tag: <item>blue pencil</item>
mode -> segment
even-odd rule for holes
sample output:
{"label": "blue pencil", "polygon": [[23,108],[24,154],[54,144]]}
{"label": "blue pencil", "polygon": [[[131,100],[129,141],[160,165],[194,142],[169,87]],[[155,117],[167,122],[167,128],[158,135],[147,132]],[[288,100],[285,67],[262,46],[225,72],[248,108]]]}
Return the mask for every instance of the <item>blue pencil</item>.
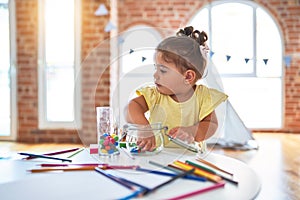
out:
{"label": "blue pencil", "polygon": [[111,174],[106,172],[100,168],[99,167],[95,167],[95,171],[112,180],[127,188],[131,190],[134,190],[134,187],[130,184],[126,182],[120,178]]}
{"label": "blue pencil", "polygon": [[[179,174],[165,172],[153,170],[142,168],[138,168],[135,170],[140,171],[146,172],[159,175],[174,177],[178,175]],[[195,176],[188,174],[187,174],[181,178],[185,179],[194,180],[204,182],[206,181],[206,178],[202,177]]]}
{"label": "blue pencil", "polygon": [[73,162],[71,161],[73,160],[60,158],[49,156],[37,154],[27,153],[22,153],[22,152],[18,154],[23,155],[37,158],[41,158],[50,159],[64,161],[69,162]]}
{"label": "blue pencil", "polygon": [[189,174],[193,173],[195,169],[191,169],[191,170],[183,172],[184,173],[178,174],[174,176],[170,179],[160,184],[149,190],[145,191],[142,195],[144,196],[149,194],[166,185],[171,183],[180,178],[182,178],[188,175]]}

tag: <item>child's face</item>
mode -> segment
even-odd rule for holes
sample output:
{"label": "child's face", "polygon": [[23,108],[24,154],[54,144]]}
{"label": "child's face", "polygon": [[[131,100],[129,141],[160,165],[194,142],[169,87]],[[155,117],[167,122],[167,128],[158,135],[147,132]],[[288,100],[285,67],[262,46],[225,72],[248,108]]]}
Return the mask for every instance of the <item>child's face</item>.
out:
{"label": "child's face", "polygon": [[179,70],[176,66],[175,63],[169,63],[162,59],[162,54],[163,53],[159,52],[155,54],[155,64],[156,70],[155,68],[154,78],[155,84],[159,92],[163,94],[168,95],[180,94],[184,92],[186,90],[187,84],[185,84],[185,78],[184,76]]}

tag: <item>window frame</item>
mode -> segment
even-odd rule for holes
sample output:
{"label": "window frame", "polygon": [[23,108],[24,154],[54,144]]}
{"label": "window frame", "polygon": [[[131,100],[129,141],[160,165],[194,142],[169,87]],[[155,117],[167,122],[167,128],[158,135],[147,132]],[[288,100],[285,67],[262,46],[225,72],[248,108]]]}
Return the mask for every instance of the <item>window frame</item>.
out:
{"label": "window frame", "polygon": [[9,41],[10,49],[10,67],[9,71],[10,83],[10,112],[11,116],[10,121],[10,135],[8,136],[0,136],[0,140],[12,140],[12,141],[16,140],[17,136],[17,130],[18,122],[17,124],[18,119],[17,110],[17,73],[16,69],[17,63],[16,55],[17,57],[16,42],[16,17],[15,0],[9,0],[8,2],[9,22],[9,31],[10,43]]}
{"label": "window frame", "polygon": [[38,103],[39,107],[38,111],[39,121],[39,129],[58,129],[62,128],[67,129],[80,129],[82,125],[81,118],[81,78],[80,74],[81,58],[81,0],[74,0],[74,48],[74,96],[73,95],[74,103],[74,121],[68,121],[64,122],[60,121],[48,121],[46,114],[47,113],[46,108],[46,84],[46,79],[45,72],[46,74],[45,45],[45,28],[44,23],[45,17],[44,13],[45,0],[40,0],[38,6],[39,10],[38,15],[39,32],[38,37],[38,96]]}
{"label": "window frame", "polygon": [[[215,6],[228,3],[238,3],[246,5],[251,7],[253,12],[253,34],[253,58],[255,61],[252,68],[254,72],[250,73],[220,73],[221,79],[232,79],[243,78],[247,79],[252,78],[264,79],[269,78],[274,80],[276,79],[280,80],[281,85],[280,86],[281,92],[280,90],[280,95],[281,99],[280,100],[281,104],[280,111],[280,124],[276,124],[266,127],[260,127],[251,127],[251,129],[266,130],[272,129],[275,130],[279,130],[283,127],[284,123],[284,72],[285,68],[284,66],[283,59],[280,59],[281,63],[277,66],[280,66],[280,75],[270,76],[266,75],[262,76],[258,74],[257,51],[257,33],[256,35],[257,27],[257,9],[261,9],[270,16],[272,21],[276,27],[278,31],[279,36],[281,40],[281,57],[283,58],[285,50],[283,43],[283,34],[278,23],[270,12],[262,6],[254,2],[241,0],[235,1],[227,1],[223,0],[219,1],[214,1],[208,4],[202,8],[188,21],[190,25],[195,19],[199,12],[203,11],[203,9],[206,9],[208,22],[203,25],[208,27],[208,38],[213,38],[212,37],[212,14],[211,9]],[[209,39],[209,46],[213,52],[212,40]],[[208,59],[213,60],[212,57]]]}
{"label": "window frame", "polygon": [[[120,43],[118,48],[119,48],[118,52],[119,58],[118,56],[119,62],[118,60],[119,69],[118,73],[119,81],[117,89],[117,98],[111,98],[119,100],[117,102],[113,102],[113,107],[116,103],[119,113],[117,113],[117,117],[121,125],[126,123],[124,117],[121,112],[127,102],[124,103],[124,99],[127,100],[125,97],[132,98],[134,93],[133,91],[135,86],[134,83],[139,84],[144,84],[149,81],[153,82],[154,65],[153,68],[153,72],[149,71],[140,71],[142,70],[133,71],[138,68],[131,69],[131,71],[125,72],[124,71],[125,64],[123,58],[125,56],[130,56],[129,52],[131,48],[136,52],[143,50],[139,45],[131,47],[128,49],[125,48],[126,40],[135,31],[143,30],[148,32],[156,39],[158,44],[163,38],[160,32],[156,29],[152,27],[145,24],[137,24],[139,25],[134,25],[128,28],[121,36],[122,39],[124,39],[124,42]],[[156,45],[153,45],[153,47],[148,46],[144,48],[147,51],[155,50]],[[121,93],[125,93],[126,95],[122,96]],[[119,83],[123,81],[122,85]],[[151,57],[146,59],[152,59]],[[128,80],[129,81],[125,81],[125,79]],[[128,84],[126,87],[126,83]],[[128,90],[130,87],[130,91]]]}
{"label": "window frame", "polygon": [[[265,11],[272,19],[274,23],[277,27],[280,27],[276,20],[274,20],[273,16],[270,12],[260,5],[257,4],[252,2],[240,0],[235,1],[229,0],[231,1],[222,0],[220,1],[214,1],[209,4],[201,9],[201,10],[206,9],[208,10],[208,21],[209,19],[208,26],[209,27],[208,36],[210,38],[212,38],[212,29],[211,31],[212,23],[212,15],[211,17],[212,12],[211,11],[212,7],[217,6],[222,4],[233,3],[238,3],[247,5],[251,7],[252,7],[253,15],[253,42],[254,40],[253,47],[253,58],[257,59],[257,37],[256,32],[257,22],[256,9],[259,8]],[[250,75],[250,73],[239,73],[231,74],[229,73],[225,74],[221,74],[220,72],[221,77],[260,77],[258,76],[257,75],[257,62],[255,61],[253,65],[253,71]],[[281,76],[277,76],[283,78],[284,71],[283,62],[281,64],[282,68],[281,69]],[[281,38],[283,38],[283,34],[280,28],[278,30]],[[209,40],[209,47],[213,48],[211,40]],[[283,58],[284,47],[283,43],[282,45],[282,55],[281,55]],[[190,19],[189,22],[193,21],[193,18]],[[213,49],[209,50],[213,51]]]}

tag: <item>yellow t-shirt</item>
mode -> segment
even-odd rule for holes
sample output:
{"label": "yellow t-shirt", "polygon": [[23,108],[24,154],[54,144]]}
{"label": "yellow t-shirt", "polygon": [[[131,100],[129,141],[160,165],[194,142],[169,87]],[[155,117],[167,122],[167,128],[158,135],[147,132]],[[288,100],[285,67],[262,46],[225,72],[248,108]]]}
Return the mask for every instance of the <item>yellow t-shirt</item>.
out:
{"label": "yellow t-shirt", "polygon": [[[168,127],[168,130],[178,126],[190,126],[194,125],[205,118],[208,115],[221,103],[227,99],[227,95],[217,90],[209,88],[203,85],[197,85],[197,86],[193,95],[190,99],[184,102],[177,102],[173,100],[170,96],[159,93],[156,88],[152,86],[148,86],[141,88],[136,91],[137,95],[143,95],[145,99],[149,109],[149,123],[155,123],[159,122]],[[165,146],[172,146],[166,136],[164,137]]]}

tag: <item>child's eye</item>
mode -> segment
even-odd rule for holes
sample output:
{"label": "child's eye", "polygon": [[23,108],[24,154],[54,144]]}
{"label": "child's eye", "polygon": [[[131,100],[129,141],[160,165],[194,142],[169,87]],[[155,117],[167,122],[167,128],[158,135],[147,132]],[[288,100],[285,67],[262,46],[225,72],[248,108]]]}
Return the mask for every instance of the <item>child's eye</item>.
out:
{"label": "child's eye", "polygon": [[162,73],[166,73],[167,71],[163,69],[160,69],[161,74]]}
{"label": "child's eye", "polygon": [[163,65],[158,64],[154,64],[155,69],[157,72],[157,70],[161,73],[166,73],[167,71],[166,67]]}

